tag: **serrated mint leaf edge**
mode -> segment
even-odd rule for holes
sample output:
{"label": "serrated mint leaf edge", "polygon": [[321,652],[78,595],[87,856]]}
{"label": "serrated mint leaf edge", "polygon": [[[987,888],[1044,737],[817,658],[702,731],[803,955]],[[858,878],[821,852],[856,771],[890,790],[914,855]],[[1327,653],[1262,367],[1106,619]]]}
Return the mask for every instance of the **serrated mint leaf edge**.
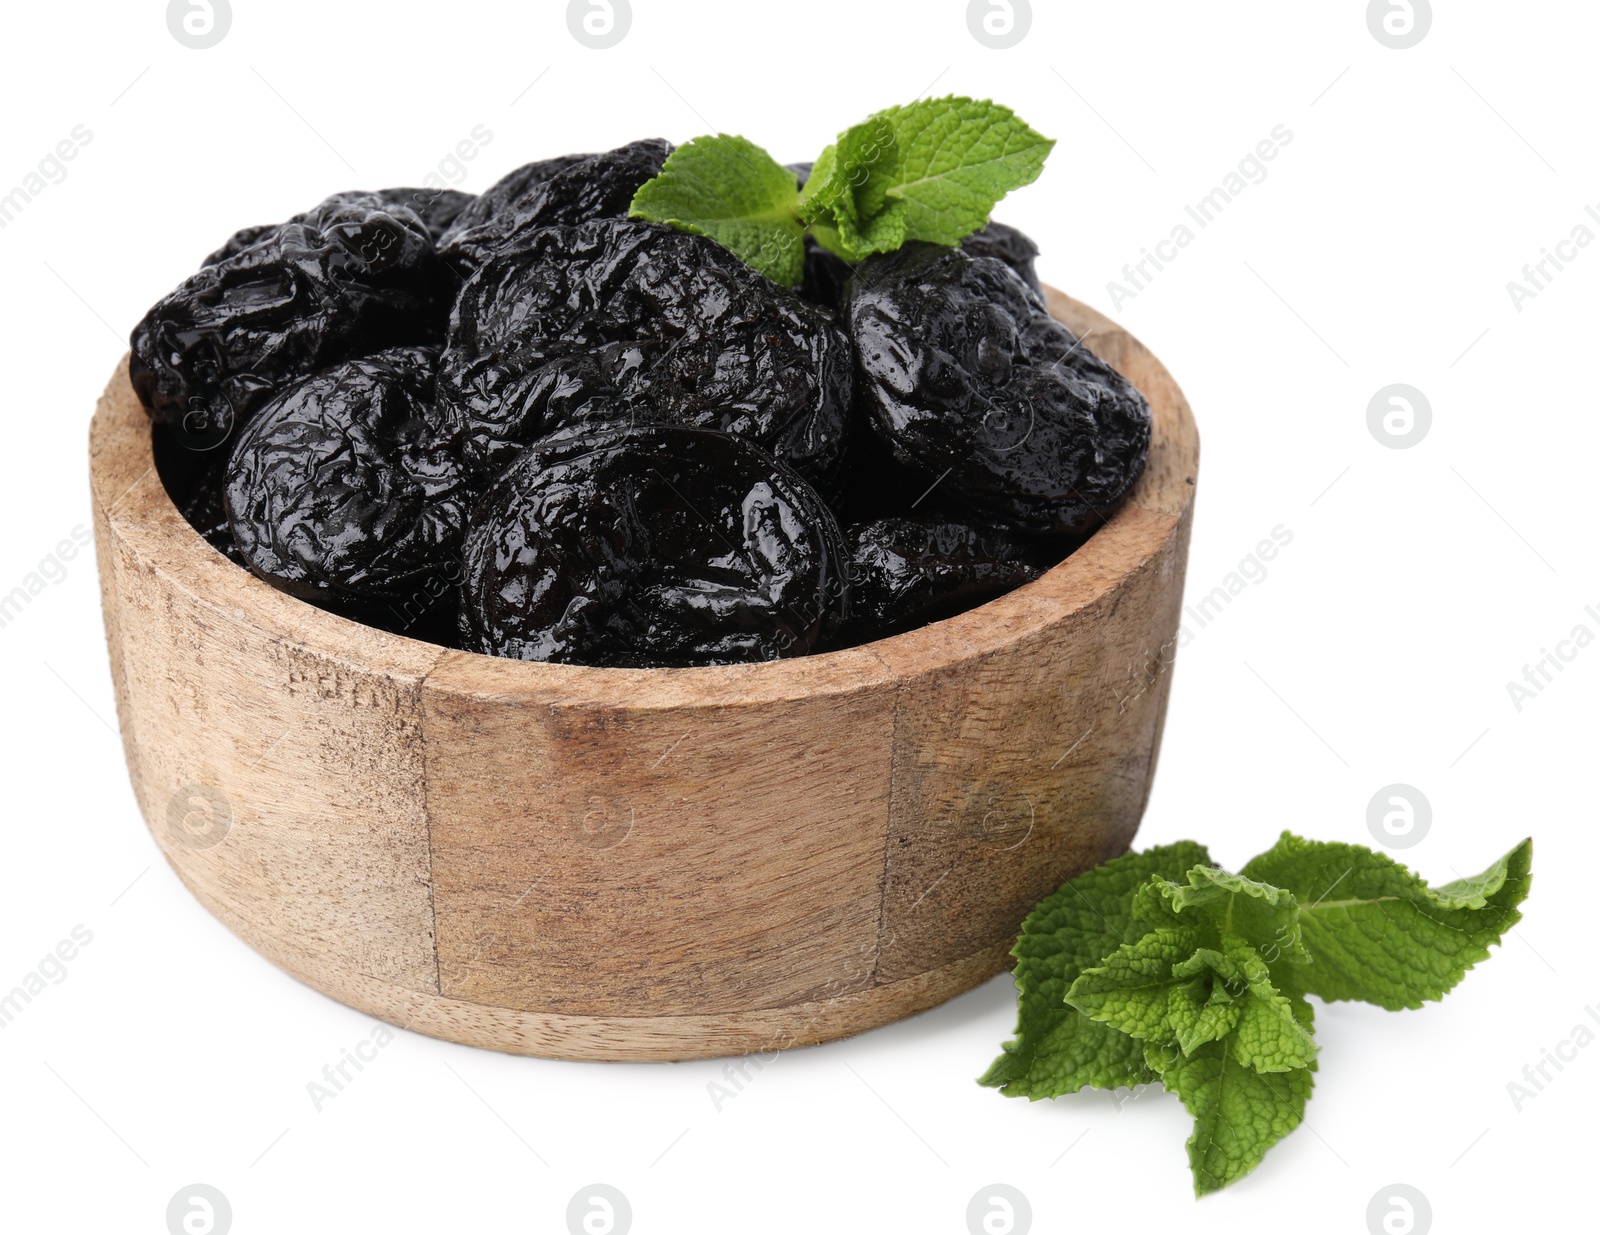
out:
{"label": "serrated mint leaf edge", "polygon": [[[1300,914],[1301,936],[1313,962],[1285,980],[1284,985],[1329,1001],[1362,1001],[1391,1010],[1417,1009],[1443,999],[1469,972],[1491,956],[1489,948],[1503,942],[1505,934],[1523,918],[1519,907],[1531,891],[1532,838],[1525,838],[1481,873],[1432,888],[1419,874],[1385,853],[1349,843],[1312,841],[1285,830],[1273,847],[1247,862],[1243,870],[1295,858],[1310,864],[1316,855],[1342,849],[1413,882],[1414,896],[1328,898],[1336,884],[1308,904],[1303,893]],[[1317,958],[1345,954],[1335,923],[1354,923],[1349,911],[1386,903],[1403,903],[1424,917],[1444,926],[1424,911],[1427,907],[1442,913],[1474,913],[1494,909],[1500,916],[1496,923],[1480,923],[1474,931],[1448,925],[1466,940],[1475,935],[1489,936],[1485,941],[1462,947],[1450,957],[1452,974],[1437,990],[1419,983],[1401,996],[1380,997],[1369,987],[1365,993],[1345,993],[1358,985],[1350,974],[1365,967],[1353,961],[1341,968]],[[1419,949],[1421,956],[1437,962],[1437,949]],[[1397,930],[1391,938],[1406,939],[1405,932]],[[1278,877],[1294,879],[1293,870]],[[1363,935],[1363,943],[1376,938]]]}
{"label": "serrated mint leaf edge", "polygon": [[[1055,144],[1021,119],[1014,110],[991,100],[955,95],[887,108],[844,130],[819,157],[801,199],[801,213],[825,248],[850,261],[859,261],[874,253],[892,251],[914,240],[953,245],[987,225],[995,205],[1009,193],[1036,181]],[[955,163],[940,172],[896,180],[907,138],[914,139],[954,110],[957,125],[981,118],[958,115],[963,106],[982,110],[982,127],[1013,126],[1026,144],[971,163]],[[917,210],[939,213],[932,203],[920,202],[917,189],[943,183],[984,204],[954,226],[936,228],[917,225]],[[882,176],[885,159],[843,160],[837,151],[853,140],[868,140],[872,126],[888,125],[891,141],[870,146],[873,151],[891,149],[895,172]],[[872,195],[882,194],[881,204],[864,215],[851,181],[860,176],[860,192],[872,185]],[[817,231],[818,222],[831,229],[826,238]],[[915,125],[909,133],[902,133],[902,125]],[[997,169],[1017,170],[1009,176]]]}
{"label": "serrated mint leaf edge", "polygon": [[[776,162],[768,152],[742,135],[718,134],[698,137],[676,148],[667,158],[660,173],[641,185],[630,202],[629,217],[665,224],[715,241],[765,276],[789,287],[802,282],[804,263],[804,226],[798,213],[799,193],[793,174]],[[737,199],[742,191],[740,184],[721,185],[704,175],[704,167],[720,155],[730,155],[745,171],[738,176],[744,193],[755,202],[767,198],[766,204],[755,209]],[[709,203],[694,213],[681,209],[687,199],[701,194]],[[755,243],[745,243],[749,236],[757,237]]]}

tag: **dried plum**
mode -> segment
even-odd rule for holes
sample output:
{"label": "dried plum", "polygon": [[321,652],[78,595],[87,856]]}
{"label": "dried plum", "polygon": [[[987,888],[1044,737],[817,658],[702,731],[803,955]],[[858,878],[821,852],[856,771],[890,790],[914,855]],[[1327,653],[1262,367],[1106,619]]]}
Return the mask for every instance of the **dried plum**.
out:
{"label": "dried plum", "polygon": [[531,164],[514,172],[479,198],[481,206],[462,214],[441,240],[440,255],[464,277],[495,256],[543,227],[576,224],[603,218],[625,218],[637,189],[660,172],[673,146],[659,139],[638,141],[607,152]]}
{"label": "dried plum", "polygon": [[452,189],[432,189],[424,187],[404,187],[380,190],[373,194],[383,201],[411,209],[422,219],[432,238],[437,243],[466,207],[476,200],[474,195]]}
{"label": "dried plum", "polygon": [[658,425],[568,430],[533,444],[495,484],[471,514],[465,540],[460,634],[467,649],[531,660],[630,667],[737,663],[804,655],[829,636],[847,613],[844,549],[834,517],[807,483],[754,444],[721,432]]}
{"label": "dried plum", "polygon": [[1126,495],[1143,468],[1150,437],[1150,409],[1138,391],[1049,316],[1040,298],[1012,268],[998,259],[927,244],[916,244],[863,261],[846,290],[845,313],[856,349],[869,421],[899,461],[925,475],[944,501],[972,514],[1001,521],[1020,532],[1078,536],[1103,523]]}
{"label": "dried plum", "polygon": [[669,423],[728,431],[756,442],[818,484],[828,484],[840,461],[854,378],[850,345],[833,314],[770,282],[715,242],[661,225],[625,220],[600,220],[572,227],[544,228],[482,267],[465,283],[451,319],[449,343],[441,362],[439,399],[464,429],[467,462],[487,479],[499,473],[525,443],[577,422]]}
{"label": "dried plum", "polygon": [[1000,259],[1013,269],[1037,292],[1042,293],[1042,286],[1035,269],[1035,260],[1039,252],[1037,245],[1025,234],[1007,225],[991,221],[985,227],[963,239],[960,247],[973,256],[986,256]]}
{"label": "dried plum", "polygon": [[365,198],[327,200],[297,222],[278,225],[252,244],[201,268],[156,304],[132,332],[130,375],[134,389],[155,422],[167,425],[197,444],[212,445],[242,423],[284,384],[348,357],[400,344],[426,342],[437,333],[438,265],[426,226],[414,211]]}
{"label": "dried plum", "polygon": [[851,527],[845,535],[850,557],[850,621],[846,636],[856,642],[911,629],[981,604],[1038,577],[1042,572],[1020,540],[999,531],[985,531],[961,522],[889,518]]}
{"label": "dried plum", "polygon": [[[240,229],[231,235],[223,245],[208,255],[201,263],[202,268],[216,265],[270,238],[274,238],[285,224],[256,225]],[[297,215],[290,222],[304,222],[304,215]]]}
{"label": "dried plum", "polygon": [[517,200],[559,172],[580,162],[595,157],[594,153],[578,153],[530,162],[509,173],[476,197],[461,212],[446,231],[445,238],[452,237],[455,233],[480,226],[492,216],[508,208]]}
{"label": "dried plum", "polygon": [[435,351],[425,348],[397,348],[338,364],[290,386],[269,402],[241,432],[230,455],[224,493],[232,536],[251,571],[280,589],[309,600],[352,611],[413,601],[441,577],[451,586],[459,576],[460,540],[471,495],[452,440],[433,411]]}
{"label": "dried plum", "polygon": [[374,191],[352,191],[334,194],[308,211],[297,214],[283,223],[251,226],[235,232],[224,245],[206,257],[201,266],[213,265],[269,238],[289,224],[304,224],[327,212],[333,204],[365,203],[387,209],[409,209],[417,215],[435,243],[464,208],[476,199],[471,195],[457,190],[401,187]]}

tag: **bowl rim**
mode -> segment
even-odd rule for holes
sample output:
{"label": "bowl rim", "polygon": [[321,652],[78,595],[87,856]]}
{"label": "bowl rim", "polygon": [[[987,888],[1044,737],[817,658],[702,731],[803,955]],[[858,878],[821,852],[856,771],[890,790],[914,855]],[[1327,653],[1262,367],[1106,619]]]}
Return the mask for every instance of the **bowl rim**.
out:
{"label": "bowl rim", "polygon": [[153,436],[128,376],[128,356],[124,353],[101,399],[90,430],[91,494],[97,512],[122,546],[224,620],[243,622],[363,672],[419,681],[478,697],[609,702],[621,707],[709,705],[850,691],[977,656],[1037,633],[1080,607],[1108,601],[1122,580],[1148,565],[1192,506],[1199,445],[1192,414],[1180,390],[1156,357],[1127,331],[1096,311],[1048,286],[1044,290],[1051,314],[1140,389],[1153,410],[1152,439],[1144,470],[1120,509],[1064,560],[1033,581],[973,608],[917,628],[851,647],[778,660],[722,666],[623,668],[533,662],[450,648],[372,627],[279,591],[221,555],[180,515],[155,467]]}

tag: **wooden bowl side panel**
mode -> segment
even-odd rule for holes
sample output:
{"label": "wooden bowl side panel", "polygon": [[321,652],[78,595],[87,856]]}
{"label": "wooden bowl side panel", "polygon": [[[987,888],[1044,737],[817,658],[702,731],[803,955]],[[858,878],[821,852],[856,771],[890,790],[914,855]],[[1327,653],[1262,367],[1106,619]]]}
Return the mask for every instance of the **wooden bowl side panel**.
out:
{"label": "wooden bowl side panel", "polygon": [[191,891],[227,927],[267,959],[296,978],[351,1007],[396,1026],[457,1043],[518,1054],[578,1060],[639,1062],[759,1055],[816,1044],[859,1033],[929,1009],[969,989],[1004,968],[1008,940],[960,962],[888,985],[873,985],[868,974],[814,999],[771,1009],[656,1015],[586,1015],[504,1007],[408,989],[329,961],[306,966],[303,954],[208,899],[207,890],[179,874]]}
{"label": "wooden bowl side panel", "polygon": [[[1131,555],[1129,572],[1094,603],[1067,610],[1050,629],[1021,636],[1002,651],[956,661],[919,675],[917,647],[882,648],[890,667],[904,671],[896,730],[894,781],[879,980],[889,982],[957,961],[999,938],[1009,941],[1033,905],[1065,880],[1126,850],[1141,818],[1154,765],[1157,735],[1166,700],[1166,678],[1159,668],[1159,648],[1178,619],[1171,578],[1181,572],[1181,548],[1170,535],[1171,521],[1149,517],[1121,525]],[[1056,591],[1048,577],[1033,586],[1041,603]],[[1145,554],[1151,534],[1162,536],[1157,553]]]}
{"label": "wooden bowl side panel", "polygon": [[428,785],[442,994],[463,1000],[564,1014],[629,1016],[728,1013],[804,1002],[869,978],[875,966],[893,734],[893,691],[876,659],[858,657],[851,687],[803,697],[721,706],[677,706],[643,686],[630,707],[555,696],[485,699],[473,689],[482,659],[462,654],[446,660],[428,679],[426,693]]}

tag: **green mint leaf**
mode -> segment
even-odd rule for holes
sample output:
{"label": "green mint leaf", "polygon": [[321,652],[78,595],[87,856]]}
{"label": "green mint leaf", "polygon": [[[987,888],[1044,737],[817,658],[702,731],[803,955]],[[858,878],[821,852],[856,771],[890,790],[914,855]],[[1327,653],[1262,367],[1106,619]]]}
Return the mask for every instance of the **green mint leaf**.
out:
{"label": "green mint leaf", "polygon": [[826,150],[815,166],[800,208],[821,243],[849,261],[857,261],[871,253],[891,251],[901,246],[908,238],[902,209],[888,209],[887,193],[894,178],[899,149],[897,132],[885,113],[879,113],[841,133],[836,143]]}
{"label": "green mint leaf", "polygon": [[1309,1065],[1318,1051],[1308,1031],[1301,1026],[1288,999],[1273,985],[1268,965],[1243,937],[1224,935],[1221,950],[1197,946],[1203,936],[1198,929],[1159,929],[1113,952],[1101,965],[1084,970],[1065,994],[1065,1001],[1093,1020],[1107,1024],[1132,1037],[1159,1042],[1175,1042],[1185,1056],[1206,1043],[1225,1039],[1237,1062],[1259,1071],[1285,1071]]}
{"label": "green mint leaf", "polygon": [[1048,1004],[1041,999],[1029,1004],[1020,1003],[1017,1037],[1008,1043],[978,1083],[1001,1090],[1006,1096],[1039,1099],[1056,1097],[1090,1087],[1101,1089],[1130,1088],[1156,1079],[1143,1065],[1143,1043],[1107,1025],[1089,1019],[1064,1004]]}
{"label": "green mint leaf", "polygon": [[1252,860],[1243,870],[1247,878],[1268,882],[1290,891],[1300,901],[1299,930],[1311,963],[1296,968],[1292,981],[1297,990],[1330,1000],[1361,999],[1392,1010],[1420,1007],[1424,1001],[1441,999],[1521,917],[1517,907],[1529,893],[1532,841],[1523,842],[1479,875],[1434,888],[1389,857],[1355,845],[1308,841],[1285,832],[1274,848]]}
{"label": "green mint leaf", "polygon": [[841,187],[834,174],[837,156],[837,144],[829,146],[818,156],[800,196],[800,215],[808,224],[810,233],[825,249],[846,260],[857,261],[859,257],[851,256],[855,251],[846,245],[833,221]]}
{"label": "green mint leaf", "polygon": [[922,101],[890,110],[890,121],[897,132],[899,161],[895,181],[884,191],[887,198],[904,204],[907,238],[952,245],[983,226],[995,204],[1010,191],[1034,182],[1054,144],[1023,122],[1009,109],[986,100],[950,98]]}
{"label": "green mint leaf", "polygon": [[718,135],[697,138],[673,150],[660,173],[640,187],[632,200],[629,217],[664,223],[713,239],[775,282],[794,287],[803,280],[804,228],[798,215],[799,193],[794,174],[777,163],[765,150],[740,136]]}
{"label": "green mint leaf", "polygon": [[1159,929],[1113,951],[1100,965],[1084,970],[1065,993],[1064,1001],[1092,1020],[1102,1022],[1134,1038],[1167,1040],[1175,1036],[1169,1021],[1169,1001],[1173,988],[1179,984],[1174,975],[1175,967],[1192,956],[1200,942],[1200,933],[1194,929]]}
{"label": "green mint leaf", "polygon": [[1279,991],[1272,982],[1269,967],[1254,947],[1240,939],[1231,939],[1226,944],[1228,958],[1236,965],[1248,992],[1237,1004],[1241,1012],[1229,1043],[1230,1052],[1238,1062],[1260,1072],[1284,1072],[1311,1066],[1318,1051],[1310,1030],[1310,1005],[1298,994],[1292,999]]}
{"label": "green mint leaf", "polygon": [[[1214,942],[1231,935],[1243,938],[1247,947],[1260,948],[1267,960],[1301,964],[1308,961],[1298,922],[1299,908],[1295,895],[1281,888],[1212,867],[1196,867],[1180,881],[1152,881],[1136,900],[1135,910],[1155,925],[1164,914],[1173,922],[1205,922],[1215,931]],[[1165,903],[1164,908],[1154,899],[1158,895]]]}
{"label": "green mint leaf", "polygon": [[1187,1149],[1197,1197],[1216,1191],[1243,1177],[1259,1163],[1268,1149],[1298,1126],[1311,1091],[1314,1066],[1279,1072],[1261,1072],[1241,1063],[1224,1042],[1208,1042],[1187,1056],[1149,1051],[1147,1062],[1158,1069],[1164,1088],[1177,1094],[1196,1121]]}
{"label": "green mint leaf", "polygon": [[[1226,1040],[1235,1060],[1258,1071],[1284,1071],[1309,1065],[1318,1051],[1300,1011],[1273,984],[1270,969],[1255,947],[1240,936],[1224,936],[1221,950],[1202,948],[1188,959],[1174,966],[1175,994],[1182,992],[1183,1000],[1174,1004],[1171,1024],[1181,1050],[1190,1055],[1201,1042]],[[1303,1014],[1309,1019],[1308,1003]]]}
{"label": "green mint leaf", "polygon": [[1018,961],[1013,975],[1020,995],[1017,1034],[979,1082],[1013,1096],[1054,1097],[1090,1086],[1107,1089],[1146,1083],[1154,1078],[1145,1065],[1141,1043],[1065,1005],[1064,994],[1084,969],[1094,966],[1121,945],[1147,933],[1131,917],[1134,893],[1153,876],[1177,877],[1194,865],[1210,863],[1205,848],[1191,842],[1181,842],[1112,860],[1069,881],[1039,904],[1026,920],[1012,954]]}
{"label": "green mint leaf", "polygon": [[1009,109],[987,100],[947,97],[888,109],[845,131],[816,164],[800,209],[820,242],[851,262],[917,240],[953,245],[985,225],[994,206],[1006,193],[1036,180],[1054,143],[1029,127]]}
{"label": "green mint leaf", "polygon": [[1169,989],[1168,1022],[1179,1050],[1185,1054],[1192,1054],[1201,1044],[1222,1039],[1232,1032],[1240,1016],[1240,1005],[1224,984],[1210,982],[1201,977],[1178,981]]}

